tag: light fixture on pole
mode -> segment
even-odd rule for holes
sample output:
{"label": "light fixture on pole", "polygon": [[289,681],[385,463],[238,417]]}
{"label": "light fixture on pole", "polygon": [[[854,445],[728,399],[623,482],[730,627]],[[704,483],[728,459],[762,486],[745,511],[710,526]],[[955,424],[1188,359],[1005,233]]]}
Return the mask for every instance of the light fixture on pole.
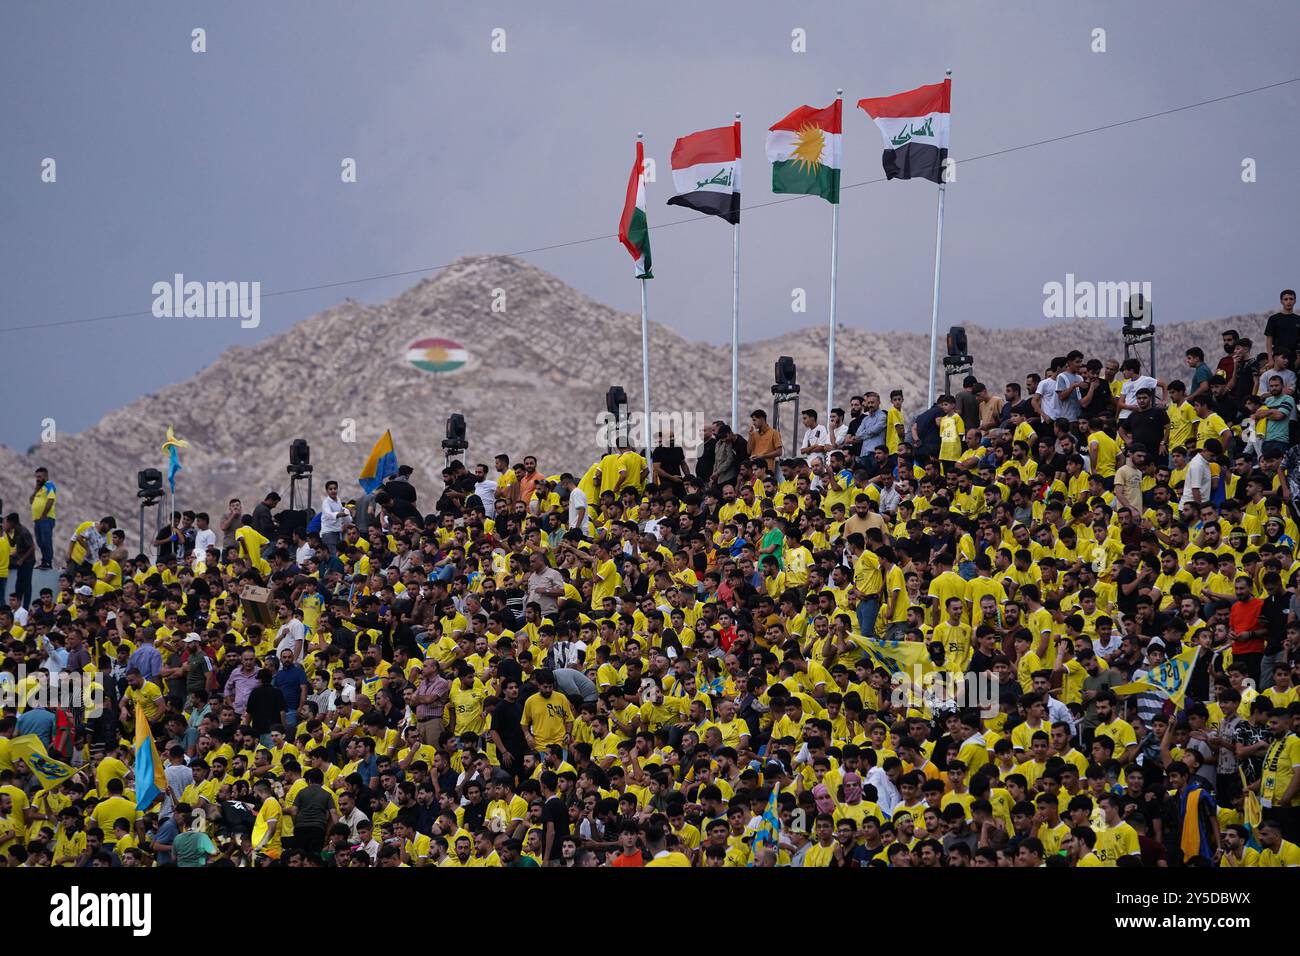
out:
{"label": "light fixture on pole", "polygon": [[1151,302],[1141,293],[1136,293],[1131,296],[1126,304],[1122,333],[1126,359],[1133,357],[1139,345],[1149,343],[1150,356],[1146,374],[1154,375],[1155,363],[1155,337]]}
{"label": "light fixture on pole", "polygon": [[468,449],[466,420],[462,413],[452,413],[446,420],[445,437],[441,444],[445,454],[445,467],[449,466],[452,456],[462,453]]}
{"label": "light fixture on pole", "polygon": [[797,370],[795,360],[790,356],[780,356],[775,363],[774,376],[774,383],[771,389],[773,397],[773,405],[771,425],[780,436],[779,408],[781,404],[793,401],[795,405],[795,414],[794,418],[796,435],[799,421],[800,386],[797,382]]}
{"label": "light fixture on pole", "polygon": [[301,437],[290,442],[289,463],[285,470],[290,477],[289,484],[289,511],[294,512],[298,511],[297,489],[298,483],[305,479],[307,483],[307,495],[305,505],[309,509],[312,498],[313,480],[313,467],[311,463],[310,448],[308,442]]}
{"label": "light fixture on pole", "polygon": [[[140,546],[139,553],[145,553],[144,519],[146,510],[152,507],[157,509],[165,495],[163,488],[163,476],[161,470],[154,468],[149,468],[137,472],[137,496],[140,500],[139,523],[139,534]],[[161,516],[157,515],[157,523],[161,526]]]}
{"label": "light fixture on pole", "polygon": [[973,358],[969,352],[966,330],[961,326],[952,326],[946,337],[946,346],[947,354],[943,360],[945,384],[944,394],[952,394],[951,381],[954,377],[969,375],[973,369]]}

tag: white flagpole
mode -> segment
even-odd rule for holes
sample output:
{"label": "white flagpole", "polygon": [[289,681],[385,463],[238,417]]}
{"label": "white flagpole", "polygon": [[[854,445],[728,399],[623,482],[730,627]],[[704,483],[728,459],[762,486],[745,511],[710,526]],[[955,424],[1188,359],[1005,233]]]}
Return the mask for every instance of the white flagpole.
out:
{"label": "white flagpole", "polygon": [[[937,338],[940,295],[940,286],[944,213],[945,184],[942,171],[938,190],[936,238],[931,333],[931,341],[929,370],[927,408],[933,406],[935,399],[936,377]],[[945,71],[945,77],[951,77],[952,69]]]}
{"label": "white flagpole", "polygon": [[[643,434],[643,443],[648,475],[651,469],[651,397],[650,384],[647,297],[646,278],[642,277],[640,281],[641,293],[641,321],[644,411]],[[638,142],[642,141],[644,135],[638,131],[637,138]],[[644,169],[640,175],[644,176]]]}
{"label": "white flagpole", "polygon": [[[830,409],[834,404],[834,379],[837,287],[838,238],[840,202],[835,202],[832,206],[831,280],[828,355],[827,403],[821,414],[821,420],[828,421]],[[837,100],[842,100],[843,89],[837,89]]]}
{"label": "white flagpole", "polygon": [[643,429],[643,442],[648,470],[651,466],[651,409],[648,330],[647,293],[646,284],[647,280],[643,276],[640,280],[641,292],[641,320],[644,409],[645,419]]}
{"label": "white flagpole", "polygon": [[[739,220],[733,226],[733,311],[732,334],[731,371],[731,428],[734,433],[738,428],[738,389],[739,371],[738,367],[740,286],[739,281]],[[738,125],[742,114],[735,112],[735,121]]]}

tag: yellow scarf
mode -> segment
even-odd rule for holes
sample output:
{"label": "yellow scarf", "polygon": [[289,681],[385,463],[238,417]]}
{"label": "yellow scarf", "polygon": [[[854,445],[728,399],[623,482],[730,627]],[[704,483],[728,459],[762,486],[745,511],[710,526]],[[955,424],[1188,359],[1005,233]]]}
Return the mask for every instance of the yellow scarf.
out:
{"label": "yellow scarf", "polygon": [[1190,790],[1186,797],[1185,810],[1180,842],[1185,861],[1199,855],[1201,840],[1199,825],[1199,802],[1201,794],[1201,788],[1197,787]]}

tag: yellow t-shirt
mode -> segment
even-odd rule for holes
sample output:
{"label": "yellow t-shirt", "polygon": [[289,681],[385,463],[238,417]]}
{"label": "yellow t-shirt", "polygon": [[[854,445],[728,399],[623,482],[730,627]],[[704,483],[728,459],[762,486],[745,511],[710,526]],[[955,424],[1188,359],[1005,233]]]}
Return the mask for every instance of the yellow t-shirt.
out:
{"label": "yellow t-shirt", "polygon": [[[1293,775],[1300,770],[1297,766],[1300,762],[1300,737],[1293,733],[1288,733],[1284,738],[1271,742],[1264,759],[1260,789],[1261,804],[1265,807],[1276,807],[1285,806],[1280,801],[1292,781]],[[1291,800],[1286,806],[1300,806],[1300,794]]]}
{"label": "yellow t-shirt", "polygon": [[529,697],[523,708],[523,725],[530,730],[539,748],[564,742],[566,721],[571,722],[573,718],[572,708],[567,698],[553,690],[548,700],[538,693]]}
{"label": "yellow t-shirt", "polygon": [[280,821],[283,815],[281,806],[276,798],[272,796],[267,798],[259,809],[253,828],[252,837],[254,845],[259,844],[266,836],[272,822],[277,823],[274,831],[261,852],[274,859],[279,857],[281,849],[281,830]]}
{"label": "yellow t-shirt", "polygon": [[1260,850],[1257,866],[1274,868],[1279,867],[1300,867],[1300,847],[1289,841],[1283,840],[1277,852],[1267,849]]}
{"label": "yellow t-shirt", "polygon": [[1140,853],[1140,847],[1136,832],[1129,823],[1122,821],[1113,827],[1099,830],[1097,834],[1097,841],[1094,851],[1105,866],[1116,866],[1119,858]]}
{"label": "yellow t-shirt", "polygon": [[960,415],[954,413],[940,419],[938,424],[941,438],[939,458],[943,462],[955,462],[961,457],[962,449],[962,437],[965,433],[965,428],[963,420]]}
{"label": "yellow t-shirt", "polygon": [[[32,521],[38,520],[43,517],[53,519],[57,517],[56,512],[57,491],[53,482],[47,480],[36,493],[31,503]],[[47,502],[49,506],[49,513],[45,514]]]}

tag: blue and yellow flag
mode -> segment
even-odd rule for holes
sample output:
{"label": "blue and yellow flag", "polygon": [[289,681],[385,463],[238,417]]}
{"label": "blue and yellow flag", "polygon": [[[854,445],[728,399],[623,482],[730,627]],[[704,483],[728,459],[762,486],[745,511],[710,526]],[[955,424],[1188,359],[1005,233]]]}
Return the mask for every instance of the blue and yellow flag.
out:
{"label": "blue and yellow flag", "polygon": [[146,714],[141,702],[137,700],[135,713],[134,758],[135,792],[137,810],[144,812],[163,796],[167,788],[165,769],[153,738]]}
{"label": "blue and yellow flag", "polygon": [[888,640],[864,637],[855,635],[852,640],[871,660],[876,667],[883,668],[891,675],[902,674],[910,678],[915,674],[926,674],[936,669],[926,644],[919,641],[910,641]]}
{"label": "blue and yellow flag", "polygon": [[778,846],[781,827],[780,819],[778,813],[778,799],[780,787],[779,782],[774,785],[754,836],[749,864],[753,865],[759,850],[766,846]]}
{"label": "blue and yellow flag", "polygon": [[373,492],[382,485],[385,479],[397,473],[398,464],[390,431],[386,430],[376,443],[361,470],[359,477],[359,482],[364,492],[368,494]]}
{"label": "blue and yellow flag", "polygon": [[1114,687],[1113,691],[1120,696],[1150,691],[1156,691],[1168,697],[1176,706],[1181,709],[1199,650],[1198,645],[1191,645],[1188,649],[1151,670],[1145,677],[1136,681]]}
{"label": "blue and yellow flag", "polygon": [[29,768],[39,781],[41,790],[50,790],[60,785],[76,772],[74,768],[48,755],[45,745],[37,735],[33,733],[11,738],[9,751],[11,759],[21,759]]}
{"label": "blue and yellow flag", "polygon": [[175,437],[173,426],[168,424],[166,438],[162,446],[162,450],[168,457],[167,477],[170,490],[174,495],[174,480],[176,473],[182,469],[178,453],[180,448],[188,447],[188,442]]}

